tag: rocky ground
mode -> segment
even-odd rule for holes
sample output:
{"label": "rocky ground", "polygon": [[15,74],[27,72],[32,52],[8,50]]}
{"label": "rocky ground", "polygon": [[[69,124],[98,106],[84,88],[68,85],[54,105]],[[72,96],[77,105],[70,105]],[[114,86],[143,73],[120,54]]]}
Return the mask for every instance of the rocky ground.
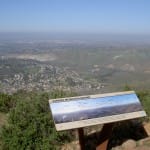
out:
{"label": "rocky ground", "polygon": [[[122,142],[122,144],[118,145],[113,147],[112,145],[110,149],[109,147],[109,150],[150,150],[150,122],[148,123],[144,123],[143,126],[145,130],[147,135],[145,135],[147,136],[143,138],[138,140],[130,139],[125,140],[127,141]],[[75,141],[74,141],[68,144],[63,145],[61,149],[62,150],[80,150],[80,148],[78,140],[77,140]],[[86,150],[94,150],[95,143],[90,142],[92,143],[90,143],[91,145],[91,146],[86,146]],[[92,145],[93,144],[93,147]]]}
{"label": "rocky ground", "polygon": [[114,150],[150,150],[150,137],[147,137],[147,138],[137,141],[131,140],[133,139],[128,140],[121,145],[122,146],[118,146],[114,148],[111,149]]}

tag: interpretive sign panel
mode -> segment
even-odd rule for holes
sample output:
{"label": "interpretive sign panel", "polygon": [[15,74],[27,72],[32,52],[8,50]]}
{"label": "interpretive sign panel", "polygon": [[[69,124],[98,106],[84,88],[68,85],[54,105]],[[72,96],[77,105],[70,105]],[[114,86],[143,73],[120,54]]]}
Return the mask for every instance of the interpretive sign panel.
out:
{"label": "interpretive sign panel", "polygon": [[140,102],[134,91],[130,91],[126,92],[122,92],[105,94],[91,95],[87,96],[75,97],[56,99],[49,100],[50,107],[57,131],[84,127],[94,125],[108,123],[113,122],[130,119],[147,116],[146,115],[146,114],[142,107]]}

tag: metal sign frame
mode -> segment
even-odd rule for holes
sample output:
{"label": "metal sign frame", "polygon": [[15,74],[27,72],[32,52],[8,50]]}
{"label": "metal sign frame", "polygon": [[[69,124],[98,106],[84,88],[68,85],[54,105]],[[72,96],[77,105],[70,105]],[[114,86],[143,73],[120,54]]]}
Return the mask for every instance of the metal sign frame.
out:
{"label": "metal sign frame", "polygon": [[94,125],[110,123],[125,120],[142,117],[146,116],[146,114],[142,107],[140,102],[134,91],[128,91],[126,92],[109,93],[105,94],[89,95],[77,97],[73,97],[49,100],[49,103],[53,118],[56,128],[57,131],[73,129],[77,128],[81,128]]}

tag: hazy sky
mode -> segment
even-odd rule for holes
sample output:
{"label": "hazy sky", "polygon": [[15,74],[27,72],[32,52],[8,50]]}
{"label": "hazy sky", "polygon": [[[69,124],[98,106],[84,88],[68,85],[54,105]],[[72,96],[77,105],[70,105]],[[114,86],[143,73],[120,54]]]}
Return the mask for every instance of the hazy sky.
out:
{"label": "hazy sky", "polygon": [[150,34],[150,0],[0,0],[0,31],[35,31],[42,32],[40,31],[67,32],[76,32],[105,33],[146,33]]}

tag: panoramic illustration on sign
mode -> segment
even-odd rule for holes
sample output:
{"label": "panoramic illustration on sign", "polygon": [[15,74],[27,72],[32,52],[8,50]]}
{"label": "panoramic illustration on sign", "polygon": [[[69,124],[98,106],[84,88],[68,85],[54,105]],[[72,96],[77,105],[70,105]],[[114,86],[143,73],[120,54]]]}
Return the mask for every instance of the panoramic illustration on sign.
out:
{"label": "panoramic illustration on sign", "polygon": [[[107,117],[110,116],[117,116],[123,114],[126,119],[125,114],[131,115],[129,113],[140,112],[138,116],[137,117],[137,113],[136,116],[132,115],[133,118],[140,117],[145,115],[147,114],[143,113],[143,109],[138,98],[135,93],[131,92],[130,93],[117,95],[117,94],[111,96],[97,97],[93,97],[81,99],[80,98],[71,100],[63,101],[53,101],[50,105],[51,110],[55,124],[57,129],[62,126],[62,129],[64,124],[67,128],[68,123],[73,122],[79,123],[79,127],[80,126],[82,121],[86,122],[87,124],[87,120],[91,121],[91,124],[96,124],[97,122],[101,123],[100,120],[95,121],[92,119],[103,118],[103,121],[110,121]],[[120,116],[117,120],[121,120]],[[113,118],[111,118],[111,121],[113,121]],[[59,124],[61,126],[56,126]]]}

